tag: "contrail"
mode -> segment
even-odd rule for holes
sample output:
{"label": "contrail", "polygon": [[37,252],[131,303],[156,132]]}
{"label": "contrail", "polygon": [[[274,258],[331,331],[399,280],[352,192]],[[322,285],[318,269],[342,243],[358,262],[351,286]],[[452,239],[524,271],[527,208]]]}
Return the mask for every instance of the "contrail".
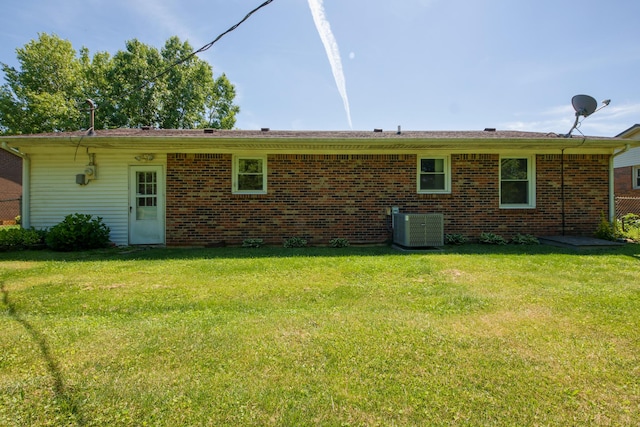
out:
{"label": "contrail", "polygon": [[326,18],[323,4],[323,0],[307,0],[311,10],[314,22],[326,51],[337,87],[339,93],[342,98],[347,116],[349,127],[353,129],[351,118],[349,103],[346,88],[346,83],[341,60],[338,44],[333,34],[329,23]]}

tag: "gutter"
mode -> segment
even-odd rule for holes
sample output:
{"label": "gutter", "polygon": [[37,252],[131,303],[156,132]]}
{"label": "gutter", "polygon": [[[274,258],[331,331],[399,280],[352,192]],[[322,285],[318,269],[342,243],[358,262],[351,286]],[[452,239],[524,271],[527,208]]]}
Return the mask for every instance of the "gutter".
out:
{"label": "gutter", "polygon": [[609,179],[609,211],[610,213],[609,218],[609,222],[613,223],[615,219],[615,170],[614,161],[616,157],[625,153],[629,151],[631,147],[631,144],[627,143],[624,148],[619,151],[614,153],[610,158]]}
{"label": "gutter", "polygon": [[21,227],[27,229],[31,227],[30,222],[30,159],[27,154],[23,153],[17,149],[9,146],[6,142],[2,142],[0,147],[4,150],[23,159],[22,166],[22,183],[21,218]]}

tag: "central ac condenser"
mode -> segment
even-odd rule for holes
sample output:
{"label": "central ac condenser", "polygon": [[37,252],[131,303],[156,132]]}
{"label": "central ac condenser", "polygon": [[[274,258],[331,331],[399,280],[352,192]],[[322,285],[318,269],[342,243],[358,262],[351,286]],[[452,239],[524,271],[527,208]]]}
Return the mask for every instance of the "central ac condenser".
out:
{"label": "central ac condenser", "polygon": [[409,248],[418,247],[439,247],[444,245],[444,225],[443,214],[437,213],[422,214],[402,213],[396,213],[393,218],[393,242],[398,245]]}

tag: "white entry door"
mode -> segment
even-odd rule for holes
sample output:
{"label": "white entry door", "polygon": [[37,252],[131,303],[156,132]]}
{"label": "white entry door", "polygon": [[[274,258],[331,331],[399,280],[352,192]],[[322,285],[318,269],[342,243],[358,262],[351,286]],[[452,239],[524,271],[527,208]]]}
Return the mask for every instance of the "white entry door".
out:
{"label": "white entry door", "polygon": [[164,244],[165,236],[164,178],[162,166],[131,166],[129,177],[130,196],[129,207],[129,244]]}

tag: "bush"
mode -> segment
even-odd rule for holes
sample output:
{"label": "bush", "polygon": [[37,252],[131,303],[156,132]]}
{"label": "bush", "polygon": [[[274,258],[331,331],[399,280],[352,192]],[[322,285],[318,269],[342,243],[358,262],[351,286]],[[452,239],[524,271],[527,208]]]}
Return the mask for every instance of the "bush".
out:
{"label": "bush", "polygon": [[631,240],[636,242],[640,242],[640,216],[633,213],[625,214],[618,223],[618,228],[622,234],[623,237]]}
{"label": "bush", "polygon": [[499,245],[506,245],[507,243],[506,238],[505,240],[502,236],[492,233],[488,233],[482,232],[479,239],[480,243],[486,244]]}
{"label": "bush", "polygon": [[41,230],[16,228],[12,227],[0,230],[0,250],[4,251],[36,248],[42,245],[44,241],[45,232]]}
{"label": "bush", "polygon": [[307,245],[307,240],[302,238],[296,237],[291,237],[284,242],[284,247],[287,248],[299,248],[306,247]]}
{"label": "bush", "polygon": [[597,238],[607,240],[614,241],[622,235],[618,227],[617,223],[613,224],[606,219],[604,213],[601,213],[601,217],[600,222],[596,231],[593,235]]}
{"label": "bush", "polygon": [[537,245],[541,242],[535,237],[529,234],[525,235],[518,233],[512,238],[511,243],[515,244],[524,245]]}
{"label": "bush", "polygon": [[110,242],[109,236],[110,230],[102,221],[101,217],[92,218],[90,214],[75,214],[67,215],[63,221],[50,229],[46,237],[46,243],[53,250],[65,252],[99,248],[108,246]]}
{"label": "bush", "polygon": [[445,237],[445,243],[451,245],[461,245],[467,243],[468,241],[467,237],[461,234],[446,234]]}
{"label": "bush", "polygon": [[347,247],[350,245],[348,240],[344,238],[337,238],[329,240],[330,246],[334,248],[342,248]]}
{"label": "bush", "polygon": [[21,215],[19,215],[15,217],[15,223],[18,225],[22,224],[21,223]]}
{"label": "bush", "polygon": [[264,243],[263,239],[245,239],[243,242],[242,247],[251,248],[258,248],[262,247]]}

